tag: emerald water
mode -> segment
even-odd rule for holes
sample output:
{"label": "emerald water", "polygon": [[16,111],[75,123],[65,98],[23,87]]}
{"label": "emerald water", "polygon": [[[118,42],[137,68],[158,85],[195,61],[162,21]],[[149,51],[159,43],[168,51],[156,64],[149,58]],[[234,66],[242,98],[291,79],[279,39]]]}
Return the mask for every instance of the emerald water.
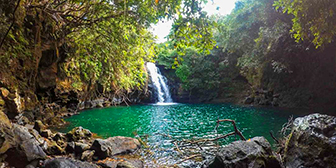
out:
{"label": "emerald water", "polygon": [[280,111],[269,109],[263,109],[248,107],[242,107],[226,104],[177,104],[175,105],[167,105],[163,106],[157,105],[146,105],[124,106],[87,110],[79,114],[66,119],[70,124],[68,127],[63,129],[64,132],[68,131],[75,127],[80,126],[88,129],[102,137],[106,138],[112,136],[127,136],[134,137],[134,133],[141,135],[149,135],[149,143],[163,143],[165,135],[169,135],[175,139],[184,139],[212,137],[218,134],[224,134],[234,131],[230,123],[222,123],[215,133],[216,119],[231,119],[236,121],[238,127],[243,133],[246,138],[250,138],[256,136],[265,136],[271,143],[273,141],[268,132],[273,131],[276,136],[284,123],[288,120],[289,114]]}
{"label": "emerald water", "polygon": [[[236,121],[237,126],[242,132],[247,139],[257,136],[264,136],[270,143],[274,143],[269,133],[271,130],[277,136],[279,136],[279,131],[284,123],[286,123],[291,114],[286,112],[272,109],[264,109],[249,107],[243,107],[227,104],[174,104],[170,105],[146,105],[124,106],[87,110],[79,114],[66,119],[71,124],[61,131],[66,132],[76,127],[81,126],[88,129],[104,138],[115,136],[125,136],[134,137],[135,133],[141,136],[143,140],[147,142],[153,152],[151,154],[150,159],[155,160],[155,163],[172,163],[181,158],[174,148],[173,140],[209,138],[213,138],[233,131],[232,123],[221,123],[216,132],[216,119],[231,119]],[[240,138],[232,136],[216,143],[218,145],[228,143]],[[152,165],[147,167],[153,167]]]}

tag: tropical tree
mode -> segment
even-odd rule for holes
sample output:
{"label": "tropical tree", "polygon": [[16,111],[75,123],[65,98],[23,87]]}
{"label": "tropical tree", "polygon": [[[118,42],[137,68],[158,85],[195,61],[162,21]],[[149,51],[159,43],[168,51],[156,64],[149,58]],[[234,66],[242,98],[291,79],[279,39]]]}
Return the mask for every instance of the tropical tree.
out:
{"label": "tropical tree", "polygon": [[[123,92],[142,88],[146,79],[144,61],[152,61],[154,54],[154,37],[146,30],[152,24],[164,19],[174,19],[175,23],[173,35],[174,45],[180,47],[193,45],[199,48],[199,52],[210,49],[212,37],[210,31],[211,26],[207,25],[206,14],[202,12],[202,4],[208,2],[204,0],[109,0],[61,0],[49,1],[35,0],[31,1],[23,0],[12,1],[8,0],[0,0],[1,18],[0,34],[2,42],[0,50],[1,56],[0,62],[7,66],[10,59],[20,59],[34,66],[27,66],[28,86],[36,88],[35,84],[38,75],[40,62],[43,57],[57,57],[56,62],[67,77],[71,79],[74,85],[81,87],[84,83],[90,88],[97,88],[98,84],[102,86],[104,91],[119,90]],[[50,55],[46,55],[46,51],[52,51]],[[180,38],[186,35],[186,39]]]}
{"label": "tropical tree", "polygon": [[293,15],[292,23],[293,22],[291,31],[294,35],[297,42],[304,40],[312,41],[317,48],[325,44],[331,43],[335,37],[336,33],[336,1],[332,0],[279,0],[275,1],[274,5],[276,8],[284,13],[287,13]]}

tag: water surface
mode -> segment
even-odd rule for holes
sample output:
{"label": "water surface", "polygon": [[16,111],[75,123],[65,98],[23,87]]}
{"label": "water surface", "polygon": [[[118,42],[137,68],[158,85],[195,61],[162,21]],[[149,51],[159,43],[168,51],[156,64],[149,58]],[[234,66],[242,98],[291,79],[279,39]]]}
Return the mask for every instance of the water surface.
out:
{"label": "water surface", "polygon": [[[272,130],[276,135],[282,126],[288,119],[290,115],[286,112],[270,109],[264,109],[249,107],[242,107],[226,104],[173,104],[169,105],[146,105],[124,106],[96,109],[84,111],[79,114],[66,119],[71,124],[66,128],[61,131],[66,132],[77,126],[82,126],[105,138],[112,136],[129,136],[134,137],[134,133],[141,135],[145,135],[154,136],[150,143],[162,142],[162,137],[154,137],[158,135],[169,135],[176,139],[210,137],[216,134],[215,129],[217,119],[231,119],[236,121],[238,127],[243,133],[246,138],[250,138],[256,136],[264,136],[271,142],[273,141],[269,134]],[[218,129],[218,134],[224,134],[234,131],[230,123],[222,123]]]}
{"label": "water surface", "polygon": [[[66,119],[71,125],[60,131],[66,132],[78,126],[81,126],[88,129],[102,137],[107,138],[113,136],[126,136],[133,137],[139,134],[147,142],[150,147],[150,156],[146,155],[144,160],[152,160],[151,163],[145,163],[145,167],[156,167],[152,164],[172,164],[184,157],[177,152],[173,143],[175,140],[209,138],[214,138],[218,136],[226,134],[233,131],[232,123],[221,123],[217,130],[215,130],[217,119],[231,119],[236,121],[237,126],[242,132],[247,139],[257,136],[264,136],[270,143],[274,142],[269,133],[271,130],[277,136],[279,136],[279,131],[286,122],[292,113],[273,109],[267,109],[248,107],[243,107],[227,104],[175,104],[170,104],[123,106],[88,110],[84,111],[79,114]],[[240,138],[232,136],[219,141],[216,145],[222,145],[233,141]]]}

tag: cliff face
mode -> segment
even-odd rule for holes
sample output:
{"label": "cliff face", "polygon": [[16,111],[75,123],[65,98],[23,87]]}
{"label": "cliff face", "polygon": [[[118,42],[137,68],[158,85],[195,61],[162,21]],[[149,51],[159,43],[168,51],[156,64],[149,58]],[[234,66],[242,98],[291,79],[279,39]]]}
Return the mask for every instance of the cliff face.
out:
{"label": "cliff face", "polygon": [[63,113],[74,112],[77,108],[77,104],[80,102],[77,90],[64,84],[65,79],[61,77],[58,66],[62,57],[57,57],[52,50],[42,51],[42,57],[39,63],[36,73],[31,73],[35,71],[35,64],[29,59],[13,58],[9,60],[9,66],[2,62],[2,66],[6,68],[0,70],[0,79],[1,93],[0,102],[2,102],[0,108],[8,115],[10,119],[14,119],[18,120],[23,119],[32,122],[36,119],[46,120],[46,123],[56,122],[57,121],[52,121],[55,116],[63,115]]}
{"label": "cliff face", "polygon": [[[280,45],[279,47],[269,61],[265,61],[265,64],[261,68],[261,76],[259,85],[252,83],[252,87],[248,96],[255,100],[249,103],[259,104],[263,103],[262,99],[273,102],[275,97],[278,105],[284,107],[299,107],[312,108],[316,107],[321,108],[332,108],[336,107],[336,98],[335,100],[336,92],[336,78],[335,74],[336,70],[336,44],[332,43],[324,48],[320,49],[298,47],[294,47],[290,50],[283,50]],[[270,92],[277,96],[270,98],[264,98],[268,96],[260,93],[265,91]],[[277,64],[280,61],[282,65]]]}

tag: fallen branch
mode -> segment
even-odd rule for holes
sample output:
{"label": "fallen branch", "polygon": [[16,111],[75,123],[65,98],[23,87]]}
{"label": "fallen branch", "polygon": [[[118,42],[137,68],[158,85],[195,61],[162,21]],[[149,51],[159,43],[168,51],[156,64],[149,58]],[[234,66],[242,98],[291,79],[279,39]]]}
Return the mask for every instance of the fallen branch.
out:
{"label": "fallen branch", "polygon": [[204,142],[216,141],[220,139],[222,139],[232,135],[233,135],[237,134],[235,132],[231,132],[231,133],[226,134],[222,136],[210,139],[202,139],[195,141],[189,142],[192,144],[203,142],[206,143]]}
{"label": "fallen branch", "polygon": [[173,143],[175,146],[177,150],[180,154],[182,154],[181,149],[180,151],[179,147],[176,142],[173,142]]}
{"label": "fallen branch", "polygon": [[245,141],[246,139],[243,135],[238,129],[236,126],[236,124],[234,120],[226,119],[219,120],[219,119],[215,122],[217,123],[216,130],[218,127],[220,122],[231,122],[233,124],[235,132],[236,135],[240,136],[241,139]]}
{"label": "fallen branch", "polygon": [[186,158],[174,164],[176,165],[188,160],[189,160],[196,157],[202,157],[202,155],[198,154],[197,155],[193,155]]}
{"label": "fallen branch", "polygon": [[273,140],[278,144],[280,144],[279,140],[275,138],[275,137],[271,131],[269,132]]}
{"label": "fallen branch", "polygon": [[280,132],[284,137],[287,136],[287,132],[291,130],[293,123],[293,116],[291,116],[288,120],[288,122],[283,125],[281,131]]}

